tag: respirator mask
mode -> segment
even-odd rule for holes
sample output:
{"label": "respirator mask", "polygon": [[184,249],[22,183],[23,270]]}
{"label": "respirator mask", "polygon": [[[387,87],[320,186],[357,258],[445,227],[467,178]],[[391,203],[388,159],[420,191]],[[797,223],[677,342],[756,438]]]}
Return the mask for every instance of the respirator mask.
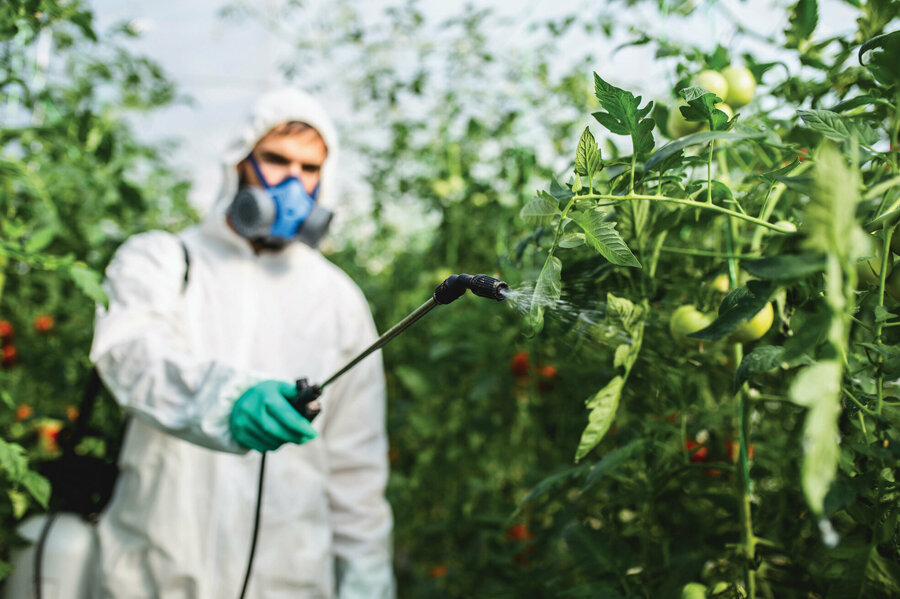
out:
{"label": "respirator mask", "polygon": [[264,177],[252,153],[247,159],[264,188],[245,185],[240,187],[227,211],[232,225],[239,234],[248,239],[261,242],[264,246],[280,248],[295,240],[316,248],[328,228],[334,213],[317,204],[318,186],[309,195],[298,177],[290,176],[274,186],[270,186]]}

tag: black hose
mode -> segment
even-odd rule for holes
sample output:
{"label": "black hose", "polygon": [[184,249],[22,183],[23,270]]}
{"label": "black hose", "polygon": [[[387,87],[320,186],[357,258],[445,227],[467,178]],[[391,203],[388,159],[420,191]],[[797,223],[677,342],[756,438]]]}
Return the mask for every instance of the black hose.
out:
{"label": "black hose", "polygon": [[240,595],[240,599],[244,599],[250,577],[256,549],[261,517],[261,510],[263,495],[263,488],[266,453],[262,453],[258,484],[258,490],[251,544],[250,553]]}
{"label": "black hose", "polygon": [[33,574],[33,582],[35,594],[35,599],[42,599],[42,568],[43,556],[46,543],[50,530],[58,515],[58,511],[49,513],[43,525],[35,548]]}

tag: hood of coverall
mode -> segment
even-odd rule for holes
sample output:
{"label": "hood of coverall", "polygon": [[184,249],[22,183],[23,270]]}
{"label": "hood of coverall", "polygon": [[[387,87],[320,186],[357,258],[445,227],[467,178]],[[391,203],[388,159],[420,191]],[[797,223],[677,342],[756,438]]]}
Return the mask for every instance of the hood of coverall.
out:
{"label": "hood of coverall", "polygon": [[226,219],[226,212],[238,189],[239,181],[235,166],[246,158],[259,140],[276,126],[289,121],[300,121],[308,124],[317,130],[326,144],[327,155],[321,171],[317,203],[334,212],[338,194],[336,173],[338,152],[337,131],[322,105],[309,94],[293,87],[284,87],[267,92],[260,96],[249,114],[235,132],[225,151],[221,165],[221,186],[212,209],[204,220],[204,229],[221,237],[243,244],[247,242],[228,227]]}

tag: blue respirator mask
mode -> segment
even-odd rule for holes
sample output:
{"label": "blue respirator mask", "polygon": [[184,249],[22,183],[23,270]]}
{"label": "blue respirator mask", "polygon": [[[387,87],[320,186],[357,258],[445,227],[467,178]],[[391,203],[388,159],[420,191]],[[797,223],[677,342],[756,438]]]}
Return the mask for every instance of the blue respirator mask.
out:
{"label": "blue respirator mask", "polygon": [[333,213],[317,204],[318,186],[309,195],[299,179],[293,176],[288,177],[275,186],[270,186],[263,176],[258,164],[252,154],[247,158],[264,189],[253,186],[241,186],[227,210],[233,228],[245,238],[261,242],[266,246],[283,247],[292,241],[299,241],[316,248],[329,227]]}

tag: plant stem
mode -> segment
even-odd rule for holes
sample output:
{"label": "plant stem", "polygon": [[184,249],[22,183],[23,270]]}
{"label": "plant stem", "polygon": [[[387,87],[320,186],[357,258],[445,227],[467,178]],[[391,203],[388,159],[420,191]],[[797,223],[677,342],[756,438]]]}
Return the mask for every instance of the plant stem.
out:
{"label": "plant stem", "polygon": [[692,248],[679,248],[668,246],[662,246],[660,250],[664,252],[707,257],[711,257],[727,259],[729,258],[738,259],[755,259],[761,256],[758,254],[742,254],[726,253],[709,250],[696,249]]}
{"label": "plant stem", "polygon": [[711,170],[714,151],[715,141],[713,138],[710,143],[709,154],[707,164],[707,204],[712,204]]}
{"label": "plant stem", "polygon": [[[750,403],[747,397],[747,387],[746,383],[737,391],[737,411],[739,446],[738,491],[743,556],[746,561],[741,565],[748,599],[756,599],[756,583],[753,562],[755,555],[756,538],[753,532],[752,514],[750,500],[750,480],[748,450],[750,431]],[[726,229],[727,252],[732,255],[735,250],[736,227],[733,219],[728,219]],[[735,258],[728,258],[729,277],[732,288],[737,288],[737,266]],[[743,360],[743,346],[739,342],[732,345],[734,365],[737,369]]]}
{"label": "plant stem", "polygon": [[622,196],[607,194],[578,195],[579,199],[613,200],[618,201],[632,200],[671,203],[708,210],[736,218],[784,234],[792,233],[794,232],[757,218],[742,214],[714,204],[679,198],[675,198],[663,195],[647,195],[630,193]]}
{"label": "plant stem", "polygon": [[[878,300],[878,307],[884,310],[884,303],[885,287],[888,264],[888,260],[891,255],[891,241],[894,230],[893,228],[888,228],[882,231],[883,240],[882,257],[879,279]],[[878,416],[882,415],[884,396],[883,392],[884,376],[882,367],[883,357],[879,356],[878,361],[878,367],[876,377],[876,385],[877,403],[876,412]],[[876,319],[875,328],[875,343],[879,345],[882,341],[883,322]]]}
{"label": "plant stem", "polygon": [[631,168],[630,177],[629,195],[633,195],[634,193],[635,167],[636,169],[636,152],[633,152]]}

